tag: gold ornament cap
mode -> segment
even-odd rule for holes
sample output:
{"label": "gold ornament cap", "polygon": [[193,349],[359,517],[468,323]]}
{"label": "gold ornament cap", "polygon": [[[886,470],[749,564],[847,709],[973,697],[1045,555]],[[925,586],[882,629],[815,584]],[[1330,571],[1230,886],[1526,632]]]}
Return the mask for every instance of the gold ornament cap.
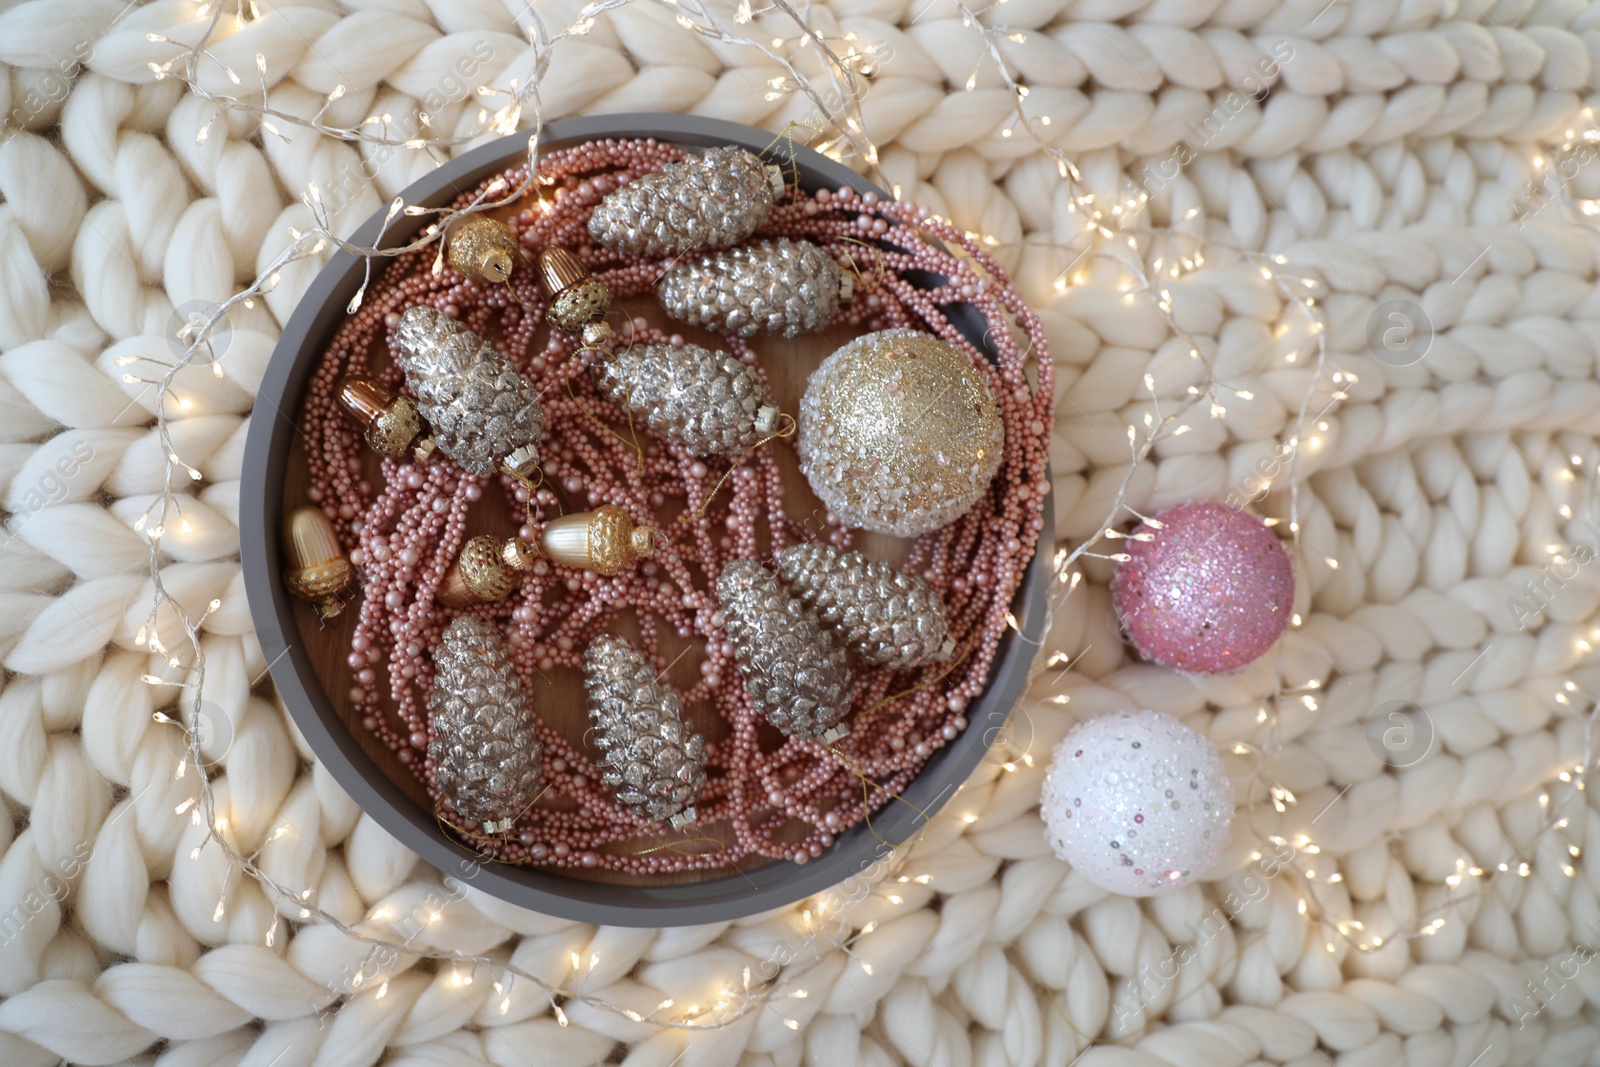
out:
{"label": "gold ornament cap", "polygon": [[308,506],[295,509],[286,519],[285,540],[289,564],[284,575],[285,586],[294,597],[309,602],[323,620],[334,618],[342,612],[344,604],[341,594],[354,580],[354,570],[340,545],[332,524],[320,509]]}
{"label": "gold ornament cap", "polygon": [[635,524],[625,511],[614,505],[605,505],[595,511],[576,513],[558,518],[546,524],[541,535],[541,548],[548,559],[561,565],[590,570],[607,577],[613,577],[635,561],[653,556],[655,548],[655,531],[648,527]]}
{"label": "gold ornament cap", "polygon": [[500,220],[481,215],[474,215],[456,223],[448,233],[447,258],[452,267],[471,279],[496,284],[508,282],[519,251],[516,239],[509,226]]}
{"label": "gold ornament cap", "polygon": [[509,567],[517,571],[525,571],[530,569],[538,560],[537,550],[532,545],[518,538],[510,538],[505,541],[501,551],[501,559]]}
{"label": "gold ornament cap", "polygon": [[532,566],[535,558],[528,546],[516,538],[506,539],[480,534],[468,540],[456,562],[446,574],[439,588],[438,600],[448,607],[463,607],[471,604],[497,601],[510,594],[517,584],[516,573]]}
{"label": "gold ornament cap", "polygon": [[539,469],[539,455],[536,445],[526,444],[517,448],[507,455],[500,463],[500,470],[528,482]]}

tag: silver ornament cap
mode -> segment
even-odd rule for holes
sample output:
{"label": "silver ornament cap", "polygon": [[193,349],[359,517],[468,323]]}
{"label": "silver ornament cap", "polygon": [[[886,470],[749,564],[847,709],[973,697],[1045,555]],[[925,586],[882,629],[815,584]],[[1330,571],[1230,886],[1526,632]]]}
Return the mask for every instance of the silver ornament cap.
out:
{"label": "silver ornament cap", "polygon": [[659,680],[659,673],[637,648],[618,636],[600,635],[591,641],[585,652],[585,685],[595,742],[604,754],[599,763],[604,783],[615,791],[618,800],[646,821],[668,820],[679,826],[695,819],[693,800],[705,781],[706,750],[703,738],[685,725],[680,696]]}
{"label": "silver ornament cap", "polygon": [[848,551],[829,544],[815,542],[787,547],[777,554],[777,571],[789,590],[817,614],[820,620],[839,634],[845,644],[869,664],[896,669],[911,668],[930,661],[948,658],[953,651],[941,596],[920,576],[902,572],[884,561],[872,561],[858,551]]}
{"label": "silver ornament cap", "polygon": [[480,822],[485,833],[502,833],[533,805],[539,794],[542,747],[537,737],[534,715],[497,629],[482,619],[463,615],[450,623],[435,654],[436,671],[429,697],[433,735],[428,747],[441,797],[461,817]]}
{"label": "silver ornament cap", "polygon": [[755,709],[788,736],[831,739],[831,729],[850,712],[850,678],[845,652],[803,602],[788,594],[771,571],[753,560],[733,560],[724,567],[717,584],[718,601],[736,661]]}
{"label": "silver ornament cap", "polygon": [[914,537],[945,526],[965,514],[984,495],[1002,459],[1004,435],[997,399],[986,377],[963,352],[921,330],[897,328],[859,336],[833,353],[811,375],[798,412],[798,448],[802,472],[819,498],[848,525],[902,537]]}

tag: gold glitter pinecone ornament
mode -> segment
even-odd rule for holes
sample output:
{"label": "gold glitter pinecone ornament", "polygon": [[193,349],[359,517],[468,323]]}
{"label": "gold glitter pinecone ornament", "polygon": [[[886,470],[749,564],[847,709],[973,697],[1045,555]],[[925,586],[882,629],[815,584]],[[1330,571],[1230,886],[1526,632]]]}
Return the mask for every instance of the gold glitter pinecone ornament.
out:
{"label": "gold glitter pinecone ornament", "polygon": [[830,740],[846,732],[835,725],[850,712],[849,672],[845,652],[807,606],[784,590],[775,575],[753,560],[733,560],[723,568],[717,584],[717,594],[726,632],[755,709],[787,735]]}
{"label": "gold glitter pinecone ornament", "polygon": [[337,617],[344,609],[343,593],[353,582],[356,573],[339,543],[331,522],[318,507],[299,507],[289,515],[285,528],[285,541],[290,565],[284,572],[284,582],[291,595],[312,604],[321,620]]}
{"label": "gold glitter pinecone ornament", "polygon": [[485,833],[502,833],[534,804],[539,792],[541,753],[534,715],[497,630],[484,620],[464,615],[450,623],[435,654],[436,671],[429,697],[433,735],[428,747],[441,797],[460,817],[480,822]]}
{"label": "gold glitter pinecone ornament", "polygon": [[542,435],[544,420],[536,388],[487,342],[435,308],[420,304],[405,311],[397,330],[398,359],[418,400],[420,413],[430,423],[438,447],[471,473],[486,477],[498,468],[528,478],[538,467],[537,443]]}
{"label": "gold glitter pinecone ornament", "polygon": [[519,539],[479,535],[467,540],[457,559],[440,583],[437,599],[446,606],[461,607],[476,603],[499,601],[511,593],[516,586],[519,573],[532,567],[537,558],[530,547]]}
{"label": "gold glitter pinecone ornament", "polygon": [[446,254],[449,264],[468,278],[488,283],[506,283],[511,276],[520,251],[514,234],[505,222],[479,214],[474,214],[453,224],[448,231]]}
{"label": "gold glitter pinecone ornament", "polygon": [[670,316],[688,324],[745,336],[768,333],[790,338],[825,328],[851,290],[850,280],[822,248],[809,242],[778,238],[709,253],[669,269],[657,285],[657,299]]}
{"label": "gold glitter pinecone ornament", "polygon": [[942,599],[921,577],[900,571],[884,561],[870,561],[862,553],[815,542],[787,547],[777,553],[777,572],[792,592],[842,637],[844,643],[870,664],[897,669],[914,667],[931,660],[947,658],[955,647],[949,636]]}
{"label": "gold glitter pinecone ornament", "polygon": [[705,781],[706,754],[703,738],[685,726],[679,694],[658,681],[659,673],[629,642],[609,634],[596,637],[586,649],[584,666],[589,718],[595,729],[595,741],[604,754],[599,763],[604,783],[615,790],[618,800],[645,820],[668,820],[674,828],[695,821],[694,797]]}
{"label": "gold glitter pinecone ornament", "polygon": [[744,241],[763,222],[783,190],[782,172],[741,147],[727,146],[707,150],[703,155],[667,165],[659,172],[641,177],[609,193],[593,211],[588,226],[589,234],[598,243],[614,251],[654,257],[674,255],[700,248],[722,248]]}
{"label": "gold glitter pinecone ornament", "polygon": [[652,433],[683,445],[692,455],[731,455],[743,452],[774,431],[779,411],[755,369],[722,351],[713,352],[696,345],[643,344],[634,346],[595,361],[590,370],[602,395],[642,420]]}
{"label": "gold glitter pinecone ornament", "polygon": [[847,525],[910,538],[944,526],[962,516],[984,495],[1001,461],[1005,434],[995,395],[985,375],[960,351],[929,334],[909,328],[897,328],[860,336],[831,354],[810,377],[798,414],[800,467],[817,496]]}
{"label": "gold glitter pinecone ornament", "polygon": [[368,446],[381,455],[395,458],[408,457],[419,463],[428,462],[437,446],[429,434],[415,401],[405,396],[392,394],[380,382],[364,377],[348,377],[340,383],[338,397],[346,413],[363,431],[363,436]]}

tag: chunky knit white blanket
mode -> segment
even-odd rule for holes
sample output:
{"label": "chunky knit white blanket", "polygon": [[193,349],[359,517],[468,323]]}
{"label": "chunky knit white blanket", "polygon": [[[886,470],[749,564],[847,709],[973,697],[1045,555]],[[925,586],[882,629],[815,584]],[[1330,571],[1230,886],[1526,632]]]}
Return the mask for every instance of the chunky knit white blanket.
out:
{"label": "chunky knit white blanket", "polygon": [[[1104,191],[1123,170],[1154,195],[1149,218],[1267,252],[1323,279],[1330,359],[1360,382],[1300,443],[1301,633],[1240,677],[1197,681],[1137,663],[1123,650],[1098,569],[1055,621],[1046,653],[1080,657],[1070,675],[1042,674],[1008,751],[983,767],[905,863],[849,906],[834,934],[809,936],[799,908],[729,925],[667,930],[598,929],[521,912],[469,892],[418,935],[429,944],[497,954],[549,979],[634,1004],[709,1002],[785,945],[808,969],[782,999],[717,1032],[690,1036],[574,1005],[566,1026],[525,983],[508,998],[430,963],[351,989],[368,951],[327,927],[277,925],[258,885],[224,876],[213,849],[196,861],[174,744],[136,636],[150,597],[145,540],[132,526],[162,479],[150,391],[123,381],[123,357],[166,356],[173,308],[226,298],[284,246],[309,182],[338,192],[347,229],[426,170],[425,153],[362,149],[292,128],[288,144],[228,117],[196,144],[212,109],[148,67],[172,52],[146,38],[194,24],[188,0],[37,0],[0,6],[0,488],[9,517],[0,548],[0,851],[0,1063],[319,1064],[923,1065],[1177,1067],[1600,1064],[1598,897],[1581,850],[1600,846],[1600,827],[1555,776],[1583,759],[1597,534],[1582,524],[1600,450],[1596,237],[1562,221],[1532,162],[1575,127],[1600,74],[1600,9],[1570,1],[1006,0],[983,16],[1023,35],[1003,44],[1051,138]],[[805,6],[819,31],[885,44],[863,117],[901,193],[995,238],[1051,327],[1062,381],[1054,460],[1058,535],[1075,545],[1102,523],[1124,472],[1148,371],[1165,397],[1181,397],[1195,366],[1148,299],[1121,299],[1121,274],[1085,260],[1086,280],[1058,292],[1059,254],[1016,247],[1067,241],[1081,229],[1052,164],[1025,137],[1004,135],[1012,100],[980,58],[977,38],[948,0],[837,0]],[[236,526],[241,448],[261,368],[315,264],[292,267],[268,300],[233,316],[220,366],[183,380],[176,443],[204,477],[185,490],[189,532],[167,536],[166,583],[190,605],[222,600],[205,627],[209,699],[225,722],[218,800],[241,847],[252,851],[284,823],[297,829],[261,850],[262,868],[344,919],[411,913],[440,898],[440,878],[376,827],[313,760],[270,692],[240,586]],[[1275,679],[1320,689],[1286,698],[1270,776],[1295,795],[1281,818],[1260,790],[1250,807],[1320,882],[1308,908],[1304,875],[1248,873],[1255,841],[1244,824],[1214,880],[1148,903],[1104,895],[1049,855],[1036,803],[1049,746],[1080,716],[1127,705],[1168,710],[1226,746],[1266,740],[1259,718]],[[577,0],[292,0],[270,4],[216,51],[249,82],[263,54],[276,108],[308,114],[340,83],[339,122],[428,107],[470,126],[480,84],[502,85],[526,69],[531,11],[558,28],[579,16]],[[1278,484],[1263,513],[1287,515],[1285,441],[1313,370],[1285,358],[1301,319],[1256,268],[1206,266],[1172,283],[1174,314],[1208,347],[1227,386],[1254,394],[1160,446],[1130,482],[1140,510]],[[680,109],[779,128],[811,105],[765,87],[783,72],[751,51],[715,47],[676,28],[671,3],[636,2],[560,48],[542,91],[547,115]],[[1422,705],[1433,751],[1415,767],[1369,739],[1368,720],[1398,699]],[[1389,327],[1389,301],[1433,333],[1425,358],[1373,357],[1368,324]],[[1600,183],[1587,160],[1570,175],[1578,187]]]}

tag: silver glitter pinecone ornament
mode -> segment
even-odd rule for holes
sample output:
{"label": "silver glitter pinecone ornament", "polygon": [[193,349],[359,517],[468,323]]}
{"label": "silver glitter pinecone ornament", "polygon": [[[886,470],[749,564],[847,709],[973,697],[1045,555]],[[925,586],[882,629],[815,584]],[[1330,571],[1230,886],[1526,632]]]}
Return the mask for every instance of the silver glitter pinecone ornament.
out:
{"label": "silver glitter pinecone ornament", "polygon": [[441,796],[463,818],[479,821],[487,834],[507,831],[537,798],[541,766],[541,745],[537,739],[534,716],[497,630],[479,618],[463,616],[450,623],[435,654],[436,672],[429,698],[434,733],[429,747]]}
{"label": "silver glitter pinecone ornament", "polygon": [[717,583],[718,600],[734,655],[755,708],[786,735],[828,739],[844,734],[834,726],[850,712],[849,672],[844,650],[808,607],[784,590],[774,574],[752,560],[734,560],[724,567]]}
{"label": "silver glitter pinecone ornament", "polygon": [[544,420],[536,388],[487,342],[435,308],[419,304],[404,312],[397,330],[398,359],[419,402],[419,410],[432,429],[437,447],[473,474],[485,476],[500,468],[528,477],[538,468],[537,443],[542,435]]}
{"label": "silver glitter pinecone ornament", "polygon": [[809,242],[778,238],[709,253],[669,269],[657,286],[657,299],[670,316],[689,324],[749,337],[759,333],[779,334],[787,338],[825,328],[850,290],[849,280],[823,248]]}
{"label": "silver glitter pinecone ornament", "polygon": [[680,696],[658,680],[659,672],[627,640],[603,634],[591,641],[585,652],[585,682],[590,720],[595,729],[595,741],[604,753],[600,763],[604,783],[615,790],[618,800],[647,821],[669,820],[675,828],[695,820],[694,797],[704,783],[706,754],[703,738],[684,724]]}
{"label": "silver glitter pinecone ornament", "polygon": [[820,543],[806,543],[785,548],[777,554],[777,571],[790,590],[841,636],[845,644],[871,664],[900,670],[950,656],[954,646],[949,637],[942,599],[921,577],[900,571],[884,561],[870,561],[863,554]]}
{"label": "silver glitter pinecone ornament", "polygon": [[591,369],[601,395],[639,417],[654,434],[683,445],[694,455],[732,455],[746,450],[773,431],[779,413],[766,387],[754,369],[722,351],[713,352],[696,345],[639,344],[595,361]]}
{"label": "silver glitter pinecone ornament", "polygon": [[667,165],[657,173],[643,176],[609,193],[593,211],[587,228],[594,241],[614,251],[654,257],[674,255],[700,248],[723,248],[744,241],[765,220],[783,189],[782,173],[743,148],[729,146],[707,150],[703,155]]}

